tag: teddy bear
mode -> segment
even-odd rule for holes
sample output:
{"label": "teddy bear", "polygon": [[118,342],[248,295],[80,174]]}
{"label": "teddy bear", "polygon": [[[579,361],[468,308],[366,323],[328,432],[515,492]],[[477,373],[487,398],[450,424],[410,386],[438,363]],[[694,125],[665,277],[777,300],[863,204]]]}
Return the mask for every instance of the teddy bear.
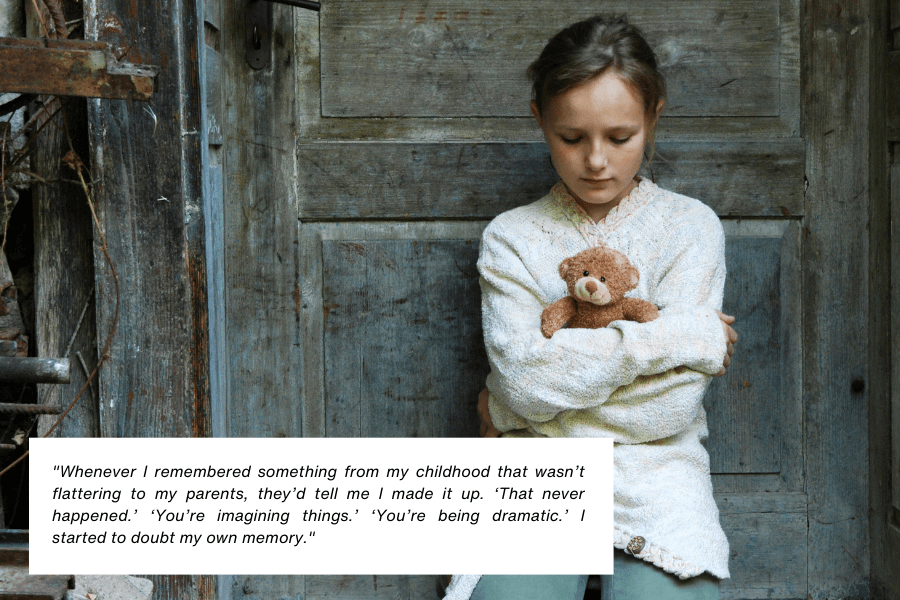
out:
{"label": "teddy bear", "polygon": [[660,316],[657,307],[647,300],[625,297],[626,292],[635,288],[639,280],[639,273],[624,254],[606,246],[596,246],[564,260],[559,267],[560,276],[567,284],[569,295],[549,305],[541,314],[541,331],[547,339],[567,323],[571,328],[601,328],[616,320],[629,320],[642,323],[651,321]]}

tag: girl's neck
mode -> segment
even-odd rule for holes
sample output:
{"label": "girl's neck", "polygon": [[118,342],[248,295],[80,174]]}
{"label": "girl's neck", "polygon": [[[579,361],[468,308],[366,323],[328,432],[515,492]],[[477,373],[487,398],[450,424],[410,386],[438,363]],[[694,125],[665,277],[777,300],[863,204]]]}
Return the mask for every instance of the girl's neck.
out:
{"label": "girl's neck", "polygon": [[592,204],[584,202],[569,190],[568,186],[565,187],[575,201],[587,214],[595,223],[599,223],[604,220],[606,216],[626,198],[630,195],[635,188],[639,185],[640,179],[636,176],[623,191],[618,198],[602,204]]}

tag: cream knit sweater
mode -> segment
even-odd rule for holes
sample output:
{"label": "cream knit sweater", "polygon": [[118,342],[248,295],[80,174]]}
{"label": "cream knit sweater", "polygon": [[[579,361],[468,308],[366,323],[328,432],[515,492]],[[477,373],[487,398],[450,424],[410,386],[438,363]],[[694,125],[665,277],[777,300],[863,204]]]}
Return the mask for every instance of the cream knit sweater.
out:
{"label": "cream knit sweater", "polygon": [[[478,267],[481,275],[484,336],[491,368],[488,382],[491,418],[498,429],[516,436],[612,437],[614,441],[614,548],[626,549],[635,536],[646,541],[635,555],[683,579],[709,572],[720,579],[728,577],[728,543],[721,528],[712,492],[708,454],[701,442],[708,434],[702,399],[711,375],[720,371],[727,347],[722,325],[715,311],[721,307],[725,277],[723,228],[713,211],[698,201],[662,189],[645,180],[600,222],[595,224],[559,183],[538,202],[500,214],[484,231]],[[546,340],[539,329],[542,309],[568,293],[557,265],[565,258],[600,243],[625,253],[640,272],[639,286],[627,295],[649,300],[660,308],[660,318],[647,324],[617,321],[600,330],[562,329]],[[468,599],[480,575],[455,575],[447,591],[447,599]],[[586,547],[592,543],[586,532]]]}

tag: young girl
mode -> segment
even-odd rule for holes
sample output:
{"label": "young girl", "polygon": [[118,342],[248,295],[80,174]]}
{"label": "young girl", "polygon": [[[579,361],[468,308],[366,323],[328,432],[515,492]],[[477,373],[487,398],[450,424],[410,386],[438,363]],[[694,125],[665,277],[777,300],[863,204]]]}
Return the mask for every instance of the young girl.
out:
{"label": "young girl", "polygon": [[[555,35],[528,70],[533,82],[532,111],[545,136],[560,181],[541,201],[501,214],[485,229],[478,266],[481,275],[484,335],[492,371],[479,401],[483,435],[610,437],[614,439],[614,576],[603,578],[603,600],[717,599],[719,578],[728,577],[728,543],[721,528],[712,492],[708,455],[701,442],[708,434],[702,399],[711,376],[723,373],[738,338],[729,325],[735,320],[720,313],[725,277],[723,228],[713,211],[698,201],[662,189],[637,175],[664,102],[664,83],[652,51],[639,32],[623,18],[599,17],[577,23]],[[660,318],[647,324],[618,321],[601,330],[562,329],[546,340],[539,329],[542,309],[568,293],[557,267],[562,260],[601,243],[624,253],[640,271],[639,285],[630,295],[648,300],[660,308]],[[587,576],[463,576],[453,576],[446,598],[481,600],[581,600]],[[606,542],[585,534],[585,547]],[[534,540],[537,549],[549,540]]]}

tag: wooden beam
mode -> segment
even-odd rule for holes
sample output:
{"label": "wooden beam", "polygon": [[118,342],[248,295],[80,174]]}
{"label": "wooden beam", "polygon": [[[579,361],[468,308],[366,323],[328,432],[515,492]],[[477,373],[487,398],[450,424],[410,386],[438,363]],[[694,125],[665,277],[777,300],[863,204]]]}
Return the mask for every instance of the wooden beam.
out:
{"label": "wooden beam", "polygon": [[884,82],[886,83],[887,137],[889,141],[900,142],[900,50],[895,50],[887,53],[886,69]]}
{"label": "wooden beam", "polygon": [[806,419],[804,432],[808,497],[808,600],[870,596],[868,587],[871,561],[868,528],[868,464],[869,352],[869,257],[867,239],[870,222],[871,185],[870,128],[873,124],[869,110],[870,93],[871,37],[876,26],[870,18],[870,0],[853,0],[837,3],[824,0],[806,0],[802,3],[803,41],[803,129],[809,146],[806,155],[807,188],[803,228],[804,357],[802,367]]}
{"label": "wooden beam", "polygon": [[122,62],[117,60],[108,43],[79,40],[39,40],[12,38],[0,38],[0,91],[7,92],[116,99],[151,100],[159,67]]}
{"label": "wooden beam", "polygon": [[[94,201],[100,228],[104,232],[116,277],[99,242],[99,233],[94,236],[98,346],[103,344],[113,327],[117,329],[101,372],[100,391],[101,436],[108,437],[201,437],[210,435],[208,328],[204,207],[202,203],[203,166],[201,149],[200,38],[203,28],[197,0],[180,1],[84,0],[85,35],[110,44],[131,60],[141,62],[140,55],[158,57],[160,73],[151,111],[133,102],[88,101]],[[215,578],[196,575],[152,576],[156,600],[212,600],[216,597]]]}

